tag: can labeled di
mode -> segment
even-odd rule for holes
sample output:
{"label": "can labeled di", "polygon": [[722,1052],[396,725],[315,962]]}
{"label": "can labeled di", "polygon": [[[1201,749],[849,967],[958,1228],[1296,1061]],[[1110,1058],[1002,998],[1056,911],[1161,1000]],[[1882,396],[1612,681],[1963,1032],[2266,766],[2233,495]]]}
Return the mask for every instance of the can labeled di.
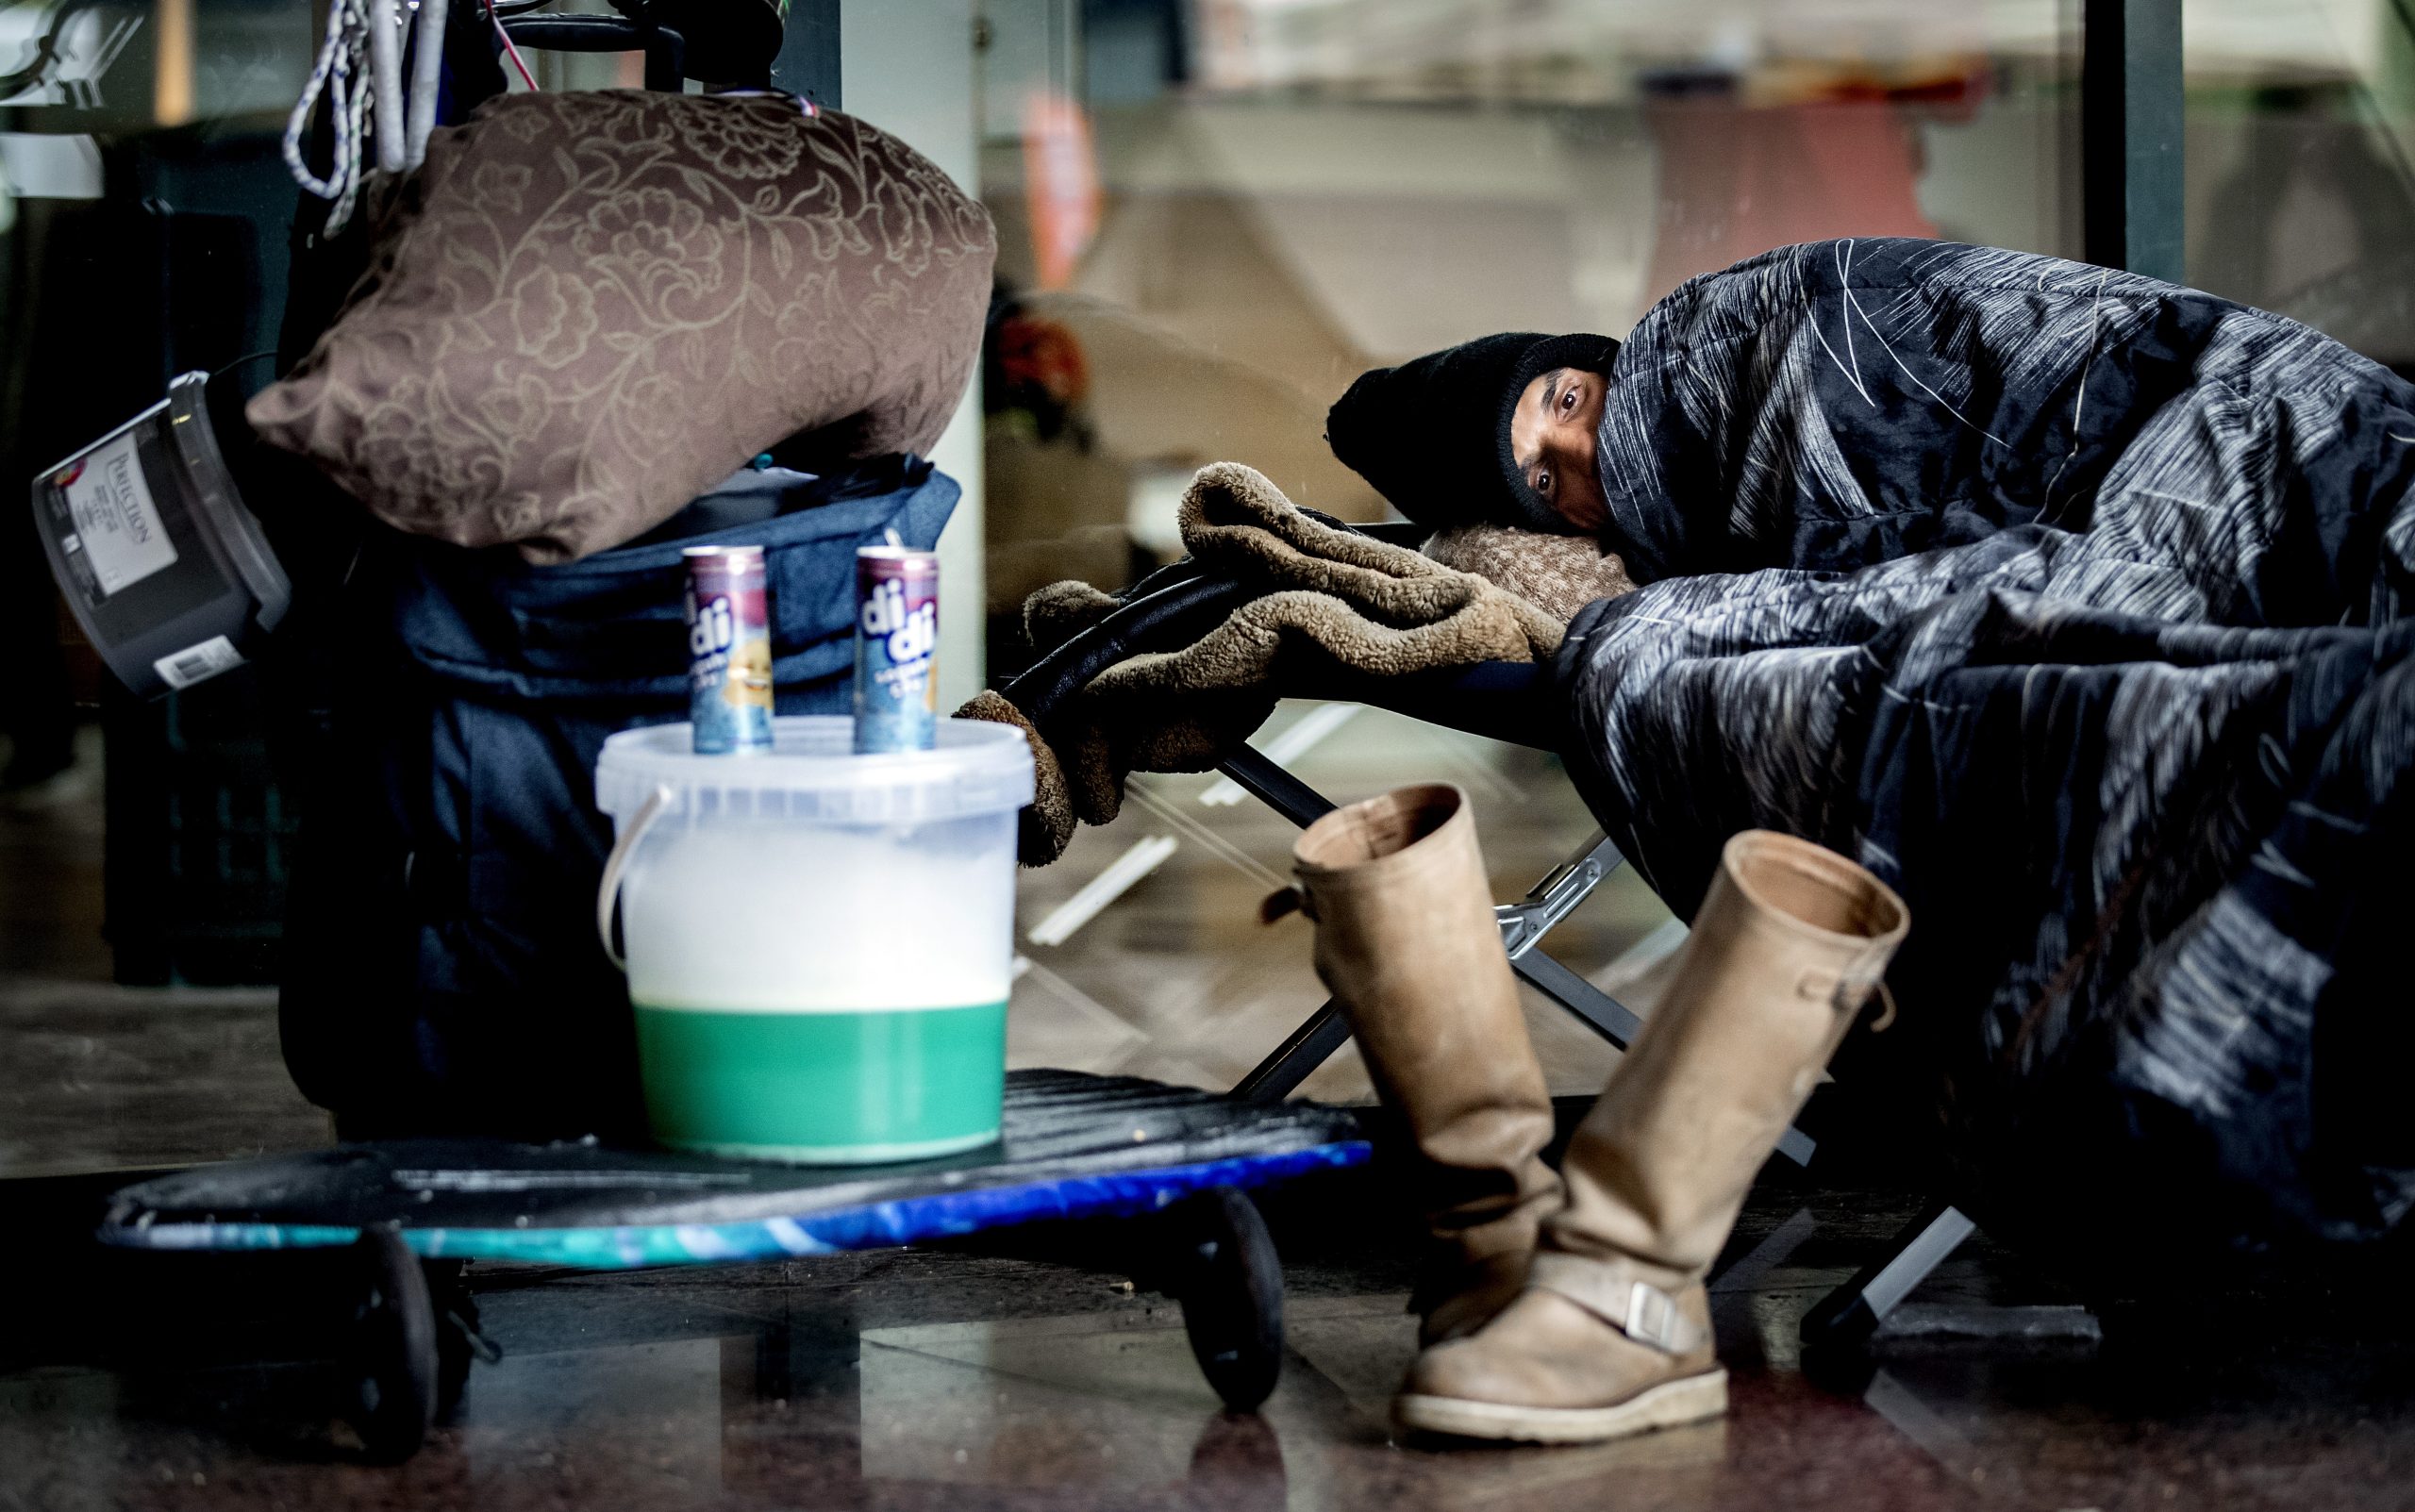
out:
{"label": "can labeled di", "polygon": [[691,657],[691,722],[694,753],[724,756],[772,749],[773,679],[769,593],[763,552],[759,546],[689,547],[683,554],[688,571],[686,612]]}
{"label": "can labeled di", "polygon": [[855,690],[855,749],[858,754],[925,750],[935,746],[938,719],[936,672],[939,565],[937,553],[885,546],[859,547],[857,559],[858,608]]}

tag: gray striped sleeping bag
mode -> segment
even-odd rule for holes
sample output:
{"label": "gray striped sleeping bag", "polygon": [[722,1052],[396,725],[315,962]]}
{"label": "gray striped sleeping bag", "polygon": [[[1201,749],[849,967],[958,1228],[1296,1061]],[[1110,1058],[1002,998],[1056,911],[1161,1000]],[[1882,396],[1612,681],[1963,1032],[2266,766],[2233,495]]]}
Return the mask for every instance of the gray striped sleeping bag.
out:
{"label": "gray striped sleeping bag", "polygon": [[1873,239],[1788,247],[1687,284],[1644,317],[1619,354],[1598,441],[1615,545],[1644,588],[1584,611],[1560,652],[1571,771],[1613,838],[1681,915],[1700,901],[1724,836],[1748,825],[1784,829],[1856,856],[1906,894],[1915,925],[1890,977],[1901,1026],[1855,1044],[1839,1075],[1891,1109],[1891,1143],[1940,1157],[1952,1191],[1999,1230],[2131,1258],[2383,1237],[2415,1201],[2415,996],[2397,942],[2415,939],[2408,772],[2415,750],[2415,388],[2307,326],[2189,290],[2045,257],[1936,242]]}

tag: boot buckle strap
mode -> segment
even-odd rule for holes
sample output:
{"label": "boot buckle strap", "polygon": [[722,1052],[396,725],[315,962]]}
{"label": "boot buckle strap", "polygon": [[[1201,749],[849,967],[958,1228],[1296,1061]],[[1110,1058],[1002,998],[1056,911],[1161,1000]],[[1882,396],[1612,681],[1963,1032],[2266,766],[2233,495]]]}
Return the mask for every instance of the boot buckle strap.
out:
{"label": "boot buckle strap", "polygon": [[1621,1330],[1632,1338],[1671,1354],[1684,1353],[1687,1346],[1678,1341],[1698,1332],[1679,1314],[1674,1300],[1657,1288],[1640,1282],[1630,1283],[1628,1315]]}
{"label": "boot buckle strap", "polygon": [[1669,1354],[1688,1354],[1707,1341],[1707,1332],[1683,1315],[1674,1298],[1664,1290],[1624,1274],[1617,1267],[1575,1256],[1537,1254],[1530,1267],[1528,1287],[1553,1291],[1599,1318],[1638,1342]]}

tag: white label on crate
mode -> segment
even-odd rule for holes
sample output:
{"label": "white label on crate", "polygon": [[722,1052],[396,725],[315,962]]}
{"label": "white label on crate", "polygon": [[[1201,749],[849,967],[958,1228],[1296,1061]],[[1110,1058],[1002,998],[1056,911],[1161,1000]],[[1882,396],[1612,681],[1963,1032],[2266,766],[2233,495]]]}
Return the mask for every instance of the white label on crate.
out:
{"label": "white label on crate", "polygon": [[244,659],[223,634],[155,661],[155,670],[173,689],[180,690],[242,664]]}
{"label": "white label on crate", "polygon": [[105,444],[82,462],[63,486],[80,541],[105,594],[112,594],[173,564],[178,558],[142,471],[135,438],[128,434]]}

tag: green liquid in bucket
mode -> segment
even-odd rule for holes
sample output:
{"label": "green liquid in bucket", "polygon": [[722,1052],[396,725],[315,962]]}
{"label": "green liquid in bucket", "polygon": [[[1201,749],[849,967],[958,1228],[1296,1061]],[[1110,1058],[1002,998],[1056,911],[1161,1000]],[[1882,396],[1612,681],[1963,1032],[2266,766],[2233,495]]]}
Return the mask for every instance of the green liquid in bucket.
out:
{"label": "green liquid in bucket", "polygon": [[999,1136],[1007,1004],[1003,1002],[959,1007],[856,1011],[734,1011],[638,1005],[636,1022],[649,1118],[657,1138],[675,1147],[745,1157],[839,1163],[923,1158],[981,1146]]}

